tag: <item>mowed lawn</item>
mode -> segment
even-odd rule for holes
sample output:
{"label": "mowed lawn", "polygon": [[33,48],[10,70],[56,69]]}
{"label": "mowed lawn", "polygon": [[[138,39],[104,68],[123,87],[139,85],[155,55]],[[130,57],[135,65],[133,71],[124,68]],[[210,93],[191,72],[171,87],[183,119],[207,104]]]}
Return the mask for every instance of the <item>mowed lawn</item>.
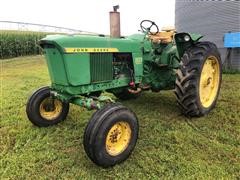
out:
{"label": "mowed lawn", "polygon": [[240,74],[230,75],[224,74],[220,96],[216,107],[209,115],[199,118],[188,119],[181,114],[172,91],[165,91],[158,93],[144,92],[142,96],[135,100],[121,102],[136,113],[139,119],[140,129],[139,138],[135,150],[128,160],[111,168],[104,169],[93,164],[86,155],[82,144],[84,129],[93,112],[71,104],[69,115],[65,121],[55,126],[44,128],[39,128],[31,124],[26,115],[25,111],[25,107],[28,96],[35,90],[40,87],[50,84],[47,68],[43,56],[30,56],[1,61],[1,95],[0,99],[1,103],[0,126],[0,179],[72,179],[76,178],[81,179],[153,179],[164,178],[187,179],[217,179],[221,178],[232,179],[238,179],[240,176]]}

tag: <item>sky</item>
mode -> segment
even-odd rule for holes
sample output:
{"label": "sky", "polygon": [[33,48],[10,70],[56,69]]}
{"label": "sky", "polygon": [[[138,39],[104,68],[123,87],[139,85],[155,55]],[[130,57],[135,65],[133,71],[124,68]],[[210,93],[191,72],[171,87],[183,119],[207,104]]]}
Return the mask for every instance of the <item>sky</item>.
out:
{"label": "sky", "polygon": [[139,24],[142,20],[146,19],[153,20],[160,28],[164,26],[174,26],[175,0],[149,0],[145,1],[129,0],[88,0],[84,1],[80,0],[59,0],[61,1],[53,0],[2,0],[0,8],[0,21],[18,21],[22,22],[42,24],[58,26],[93,32],[105,34],[109,34],[109,11],[113,10],[112,5],[120,5],[121,21],[121,35],[127,35],[135,33],[140,29]]}

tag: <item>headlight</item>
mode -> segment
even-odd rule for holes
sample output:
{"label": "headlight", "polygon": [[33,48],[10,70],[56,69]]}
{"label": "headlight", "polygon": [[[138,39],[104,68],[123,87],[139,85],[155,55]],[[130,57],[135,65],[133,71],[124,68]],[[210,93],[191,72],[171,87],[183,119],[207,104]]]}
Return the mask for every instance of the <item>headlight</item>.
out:
{"label": "headlight", "polygon": [[189,35],[185,35],[184,37],[184,41],[190,41],[190,39],[191,39]]}

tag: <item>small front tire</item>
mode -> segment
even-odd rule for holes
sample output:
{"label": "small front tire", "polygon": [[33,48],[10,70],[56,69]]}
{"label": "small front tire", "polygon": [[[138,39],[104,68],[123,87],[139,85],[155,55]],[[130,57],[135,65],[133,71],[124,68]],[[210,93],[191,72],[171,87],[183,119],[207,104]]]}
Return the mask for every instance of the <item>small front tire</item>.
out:
{"label": "small front tire", "polygon": [[35,125],[40,127],[44,127],[54,125],[64,120],[65,120],[69,110],[69,103],[63,102],[50,96],[50,88],[48,87],[42,87],[33,93],[28,100],[26,108],[26,112],[29,120]]}
{"label": "small front tire", "polygon": [[85,130],[84,137],[84,148],[89,158],[96,164],[103,167],[107,167],[112,166],[121,162],[127,159],[130,155],[134,148],[137,141],[138,135],[138,121],[136,115],[131,111],[127,108],[121,105],[117,104],[109,104],[94,113],[87,126]]}

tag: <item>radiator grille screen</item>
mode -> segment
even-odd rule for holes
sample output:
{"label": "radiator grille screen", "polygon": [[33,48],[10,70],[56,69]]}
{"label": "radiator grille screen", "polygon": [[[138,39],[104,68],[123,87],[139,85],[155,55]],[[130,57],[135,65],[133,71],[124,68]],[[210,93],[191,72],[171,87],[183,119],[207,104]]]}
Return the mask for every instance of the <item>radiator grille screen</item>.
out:
{"label": "radiator grille screen", "polygon": [[90,66],[91,78],[91,82],[95,82],[108,81],[113,80],[113,71],[112,62],[113,54],[111,53],[90,53]]}

